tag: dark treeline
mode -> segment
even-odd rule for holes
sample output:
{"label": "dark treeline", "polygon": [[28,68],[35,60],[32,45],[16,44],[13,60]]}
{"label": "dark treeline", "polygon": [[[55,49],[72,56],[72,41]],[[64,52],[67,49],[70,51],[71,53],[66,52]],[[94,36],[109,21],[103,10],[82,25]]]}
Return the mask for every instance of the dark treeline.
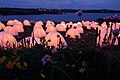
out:
{"label": "dark treeline", "polygon": [[38,14],[61,14],[60,10],[55,9],[51,9],[39,8],[33,9],[35,8],[29,9],[31,8],[0,8],[0,15],[25,15],[32,14],[30,15],[35,14],[33,15]]}
{"label": "dark treeline", "polygon": [[61,14],[63,12],[75,12],[79,10],[82,10],[83,13],[120,13],[120,10],[111,10],[103,9],[97,10],[93,9],[89,10],[81,9],[54,9],[40,8],[0,8],[0,15],[25,15],[32,14],[30,15],[35,14],[33,15],[38,14]]}

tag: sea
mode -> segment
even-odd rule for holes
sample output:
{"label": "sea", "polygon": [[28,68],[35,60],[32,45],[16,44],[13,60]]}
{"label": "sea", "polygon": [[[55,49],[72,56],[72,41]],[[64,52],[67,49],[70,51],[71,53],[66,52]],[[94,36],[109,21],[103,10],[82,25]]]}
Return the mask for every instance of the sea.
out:
{"label": "sea", "polygon": [[[0,17],[0,21],[6,21],[16,19],[21,21],[26,20],[37,22],[35,21],[41,21],[45,22],[49,20],[51,20],[55,22],[59,22],[63,21],[67,22],[71,21],[76,22],[80,21],[80,17],[78,16],[74,13],[63,13],[61,14],[47,14],[33,15],[4,15],[6,16],[1,15]],[[83,13],[81,16],[82,20],[86,21],[90,20],[88,21],[95,21],[99,18],[105,18],[109,16],[113,16],[117,14],[120,14],[120,13]]]}

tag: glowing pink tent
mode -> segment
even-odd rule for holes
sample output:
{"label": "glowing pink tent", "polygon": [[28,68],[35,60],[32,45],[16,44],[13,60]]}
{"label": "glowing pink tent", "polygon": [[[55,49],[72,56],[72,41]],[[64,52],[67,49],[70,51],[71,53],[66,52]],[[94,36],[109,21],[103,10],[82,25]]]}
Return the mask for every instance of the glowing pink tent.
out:
{"label": "glowing pink tent", "polygon": [[56,28],[57,27],[52,26],[48,26],[46,30],[47,33],[57,31]]}
{"label": "glowing pink tent", "polygon": [[13,26],[15,30],[19,33],[20,32],[24,32],[24,29],[22,25],[15,25]]}
{"label": "glowing pink tent", "polygon": [[5,26],[1,21],[0,24],[0,30],[4,28]]}
{"label": "glowing pink tent", "polygon": [[63,44],[66,48],[67,44],[65,40],[61,34],[57,32],[50,32],[50,33],[46,35],[45,39],[48,44],[48,46],[51,46],[49,47],[54,46],[56,48],[58,48],[58,45],[61,39],[62,44]]}
{"label": "glowing pink tent", "polygon": [[14,21],[13,20],[9,20],[8,22],[7,20],[7,25],[14,25]]}
{"label": "glowing pink tent", "polygon": [[70,36],[70,38],[77,38],[75,37],[81,38],[80,34],[79,33],[76,29],[72,28],[67,31],[65,36],[67,37]]}
{"label": "glowing pink tent", "polygon": [[19,35],[18,34],[16,30],[13,28],[15,27],[7,26],[4,28],[4,31],[15,36]]}
{"label": "glowing pink tent", "polygon": [[66,25],[61,24],[57,24],[56,27],[57,31],[66,31]]}
{"label": "glowing pink tent", "polygon": [[26,20],[24,20],[23,23],[25,26],[31,26],[31,25],[30,21]]}
{"label": "glowing pink tent", "polygon": [[76,29],[79,33],[83,33],[84,31],[82,27],[77,27]]}
{"label": "glowing pink tent", "polygon": [[39,22],[36,22],[34,26],[43,26],[44,25],[42,21],[37,21]]}
{"label": "glowing pink tent", "polygon": [[10,34],[5,32],[0,32],[0,46],[6,48],[12,47],[17,45],[17,41],[16,40],[13,36],[13,35]]}
{"label": "glowing pink tent", "polygon": [[43,28],[39,28],[38,26],[38,28],[34,28],[34,29],[31,35],[33,36],[31,37],[35,36],[33,37],[41,38],[46,36],[46,33]]}

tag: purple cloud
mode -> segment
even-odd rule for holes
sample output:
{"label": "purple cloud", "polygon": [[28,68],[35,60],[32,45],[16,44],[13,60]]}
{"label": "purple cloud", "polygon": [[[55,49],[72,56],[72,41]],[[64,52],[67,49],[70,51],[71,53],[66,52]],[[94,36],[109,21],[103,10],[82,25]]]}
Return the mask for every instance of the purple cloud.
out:
{"label": "purple cloud", "polygon": [[30,8],[65,8],[72,9],[70,8],[75,9],[120,9],[120,4],[119,6],[120,0],[114,1],[116,0],[0,0],[0,7],[15,7]]}

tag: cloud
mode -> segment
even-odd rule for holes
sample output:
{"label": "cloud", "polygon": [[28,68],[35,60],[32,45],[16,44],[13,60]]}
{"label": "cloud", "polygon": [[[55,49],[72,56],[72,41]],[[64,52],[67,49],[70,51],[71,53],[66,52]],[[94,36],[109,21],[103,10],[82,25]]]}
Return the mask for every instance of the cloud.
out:
{"label": "cloud", "polygon": [[39,7],[44,8],[67,8],[71,9],[69,8],[76,9],[95,9],[93,8],[99,9],[103,8],[106,9],[104,8],[116,9],[120,9],[119,2],[120,4],[120,0],[114,1],[116,0],[0,0],[0,7],[21,7],[30,8],[28,7],[33,8],[31,7],[36,8],[41,8]]}
{"label": "cloud", "polygon": [[43,2],[46,2],[44,3],[51,4],[55,4],[53,5],[62,4],[71,4],[71,0],[63,0],[65,1],[61,0],[56,0],[50,1],[52,0],[47,0]]}

